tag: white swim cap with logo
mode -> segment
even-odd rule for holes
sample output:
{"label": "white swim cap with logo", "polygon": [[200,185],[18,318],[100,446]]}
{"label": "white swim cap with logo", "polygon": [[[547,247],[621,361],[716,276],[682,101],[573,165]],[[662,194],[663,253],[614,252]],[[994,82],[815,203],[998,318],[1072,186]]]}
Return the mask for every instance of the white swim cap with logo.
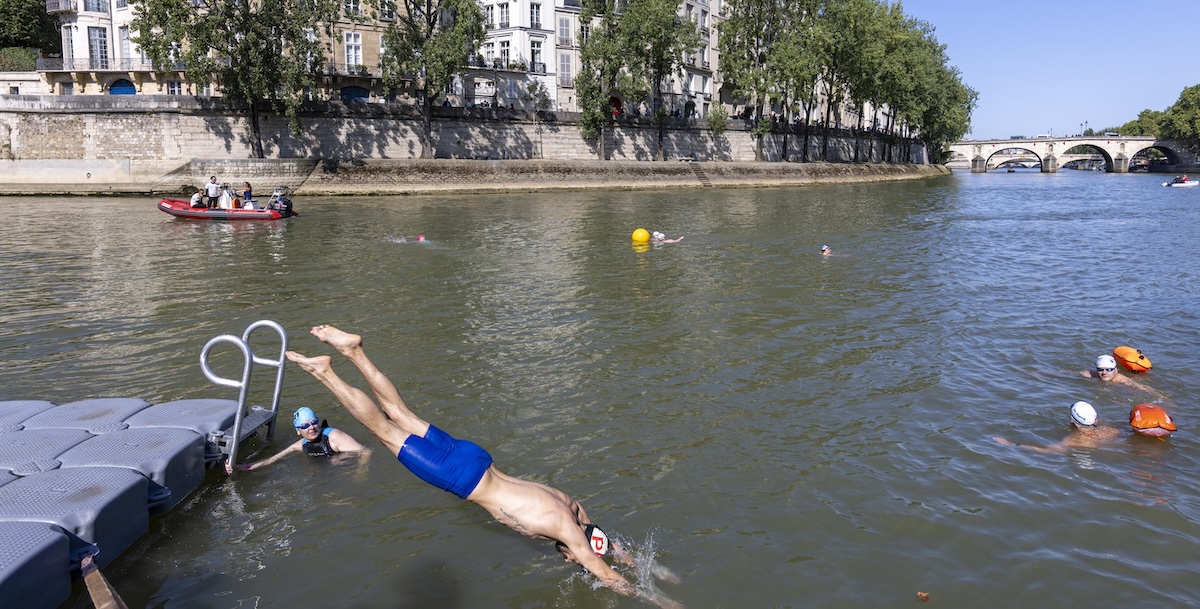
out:
{"label": "white swim cap with logo", "polygon": [[1116,368],[1116,360],[1110,355],[1102,355],[1096,358],[1096,368]]}
{"label": "white swim cap with logo", "polygon": [[590,524],[585,526],[584,533],[593,552],[598,556],[602,557],[607,554],[610,545],[608,537],[605,532],[595,525]]}
{"label": "white swim cap with logo", "polygon": [[1080,426],[1091,426],[1095,424],[1097,420],[1097,414],[1093,406],[1086,402],[1082,401],[1078,401],[1071,406],[1071,418],[1073,422]]}

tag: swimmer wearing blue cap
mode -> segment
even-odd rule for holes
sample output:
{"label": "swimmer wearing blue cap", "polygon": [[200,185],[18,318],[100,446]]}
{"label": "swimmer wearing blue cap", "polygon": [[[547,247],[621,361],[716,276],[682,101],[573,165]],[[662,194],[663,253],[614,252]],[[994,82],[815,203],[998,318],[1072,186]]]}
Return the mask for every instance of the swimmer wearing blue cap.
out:
{"label": "swimmer wearing blue cap", "polygon": [[278,453],[261,461],[234,465],[226,461],[226,472],[231,474],[234,470],[249,471],[269,465],[293,453],[303,452],[313,456],[330,456],[340,453],[350,453],[367,452],[366,448],[345,432],[328,426],[326,422],[319,419],[310,407],[302,407],[293,412],[293,425],[300,439]]}
{"label": "swimmer wearing blue cap", "polygon": [[[488,452],[473,442],[457,439],[420,418],[408,409],[394,385],[369,359],[362,348],[362,338],[327,325],[313,327],[311,333],[349,359],[363,375],[379,403],[375,403],[367,394],[343,381],[332,369],[329,356],[307,357],[290,350],[285,356],[326,386],[352,415],[372,432],[403,465],[422,480],[483,507],[498,521],[526,536],[554,541],[557,549],[567,561],[578,563],[608,587],[620,594],[637,597],[661,607],[682,607],[656,590],[644,590],[636,587],[609,566],[602,557],[609,555],[622,564],[636,566],[632,556],[591,521],[583,507],[564,492],[545,485],[507,475],[497,468]],[[678,576],[666,569],[653,564],[653,576],[678,584]]]}

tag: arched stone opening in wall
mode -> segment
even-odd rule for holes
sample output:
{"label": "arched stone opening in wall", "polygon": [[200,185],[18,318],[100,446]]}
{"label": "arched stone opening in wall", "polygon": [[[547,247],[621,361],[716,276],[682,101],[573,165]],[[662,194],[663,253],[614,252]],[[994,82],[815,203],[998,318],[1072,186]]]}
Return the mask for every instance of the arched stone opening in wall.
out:
{"label": "arched stone opening in wall", "polygon": [[1187,163],[1185,162],[1178,151],[1166,146],[1148,146],[1137,150],[1130,156],[1128,170],[1132,172],[1147,172],[1162,171],[1167,172],[1172,171],[1175,166]]}
{"label": "arched stone opening in wall", "polygon": [[348,86],[342,88],[339,93],[343,102],[357,102],[368,103],[370,100],[370,91],[365,88],[356,86]]}
{"label": "arched stone opening in wall", "polygon": [[[1010,167],[1033,168],[1042,168],[1043,158],[1034,151],[1024,147],[1014,146],[993,151],[985,158],[986,170],[1003,169]],[[980,148],[980,153],[988,152],[984,149]]]}
{"label": "arched stone opening in wall", "polygon": [[137,93],[137,88],[132,82],[126,79],[119,79],[108,85],[108,93],[111,95],[133,95]]}
{"label": "arched stone opening in wall", "polygon": [[1102,147],[1089,144],[1083,144],[1067,148],[1058,158],[1060,168],[1067,169],[1101,170],[1111,173],[1115,171],[1118,164],[1112,155]]}

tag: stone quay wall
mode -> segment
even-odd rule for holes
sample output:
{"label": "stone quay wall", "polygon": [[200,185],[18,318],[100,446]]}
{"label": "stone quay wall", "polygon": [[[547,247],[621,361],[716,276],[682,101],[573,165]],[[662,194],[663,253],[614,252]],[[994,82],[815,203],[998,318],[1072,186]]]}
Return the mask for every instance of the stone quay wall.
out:
{"label": "stone quay wall", "polygon": [[[344,188],[364,188],[364,176],[377,175],[380,193],[416,188],[413,181],[379,177],[420,156],[421,115],[412,107],[393,104],[318,103],[302,112],[300,133],[291,133],[285,117],[265,112],[260,120],[262,142],[268,163],[265,176],[253,158],[250,126],[246,114],[232,109],[221,100],[174,96],[17,96],[0,96],[0,192],[24,192],[55,184],[60,192],[175,192],[181,183],[203,183],[212,172],[233,183],[252,177],[313,188],[322,180],[330,193]],[[697,179],[687,167],[638,169],[639,163],[654,160],[659,129],[646,117],[620,117],[604,134],[605,161],[598,161],[597,143],[581,137],[577,115],[500,109],[435,107],[431,133],[437,159],[486,161],[539,160],[538,169],[524,172],[527,178],[559,176],[550,181],[588,183],[581,174],[553,162],[577,162],[606,176],[618,162],[627,179],[641,172],[662,179],[673,173]],[[703,161],[710,184],[720,183],[721,163],[753,165],[757,143],[742,120],[730,120],[726,131],[716,135],[703,121],[675,120],[665,128],[664,151],[669,160]],[[913,161],[902,166],[922,166],[928,159],[920,143],[877,135],[873,138],[836,130],[827,144],[832,165],[866,165],[842,172],[885,179],[886,153]],[[744,180],[753,175],[778,174],[790,181],[807,172],[794,167],[814,166],[808,173],[830,179],[836,171],[815,170],[816,163],[781,163],[785,134],[769,133],[763,140],[763,169],[730,171]],[[478,175],[486,186],[494,176],[521,173],[503,162]],[[788,160],[799,160],[802,134],[787,135]],[[808,142],[810,159],[821,159],[821,135],[815,129]],[[425,175],[437,176],[430,188],[443,188],[447,182],[441,172],[423,169]]]}

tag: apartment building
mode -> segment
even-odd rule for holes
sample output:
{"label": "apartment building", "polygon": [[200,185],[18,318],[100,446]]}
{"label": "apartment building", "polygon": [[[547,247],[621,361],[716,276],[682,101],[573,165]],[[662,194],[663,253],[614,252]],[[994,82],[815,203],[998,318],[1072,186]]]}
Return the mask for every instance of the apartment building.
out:
{"label": "apartment building", "polygon": [[[515,93],[523,92],[527,83],[534,81],[544,86],[549,96],[551,110],[578,112],[575,83],[580,67],[581,26],[580,22],[581,0],[553,0],[553,6],[539,0],[480,0],[487,24],[487,37],[480,50],[479,63],[504,72],[495,72],[500,104],[507,105]],[[704,45],[684,58],[684,67],[677,77],[671,78],[664,96],[669,111],[677,111],[684,117],[689,109],[698,116],[703,116],[712,104],[718,87],[715,18],[720,0],[682,0],[679,15],[697,24],[705,38]],[[623,106],[638,107],[642,100],[623,100]],[[517,99],[514,107],[526,107]]]}
{"label": "apartment building", "polygon": [[[58,19],[61,29],[63,53],[61,57],[40,58],[37,66],[44,92],[58,95],[220,95],[219,87],[212,83],[194,83],[187,80],[180,64],[164,74],[158,74],[134,40],[137,33],[130,28],[135,13],[129,0],[46,0],[47,13]],[[355,101],[375,101],[382,93],[380,61],[383,28],[379,22],[359,23],[363,8],[360,0],[346,0],[343,18],[339,21],[332,40],[327,41],[327,59],[320,88],[313,96],[323,99],[343,99]],[[381,22],[395,17],[384,14]]]}

